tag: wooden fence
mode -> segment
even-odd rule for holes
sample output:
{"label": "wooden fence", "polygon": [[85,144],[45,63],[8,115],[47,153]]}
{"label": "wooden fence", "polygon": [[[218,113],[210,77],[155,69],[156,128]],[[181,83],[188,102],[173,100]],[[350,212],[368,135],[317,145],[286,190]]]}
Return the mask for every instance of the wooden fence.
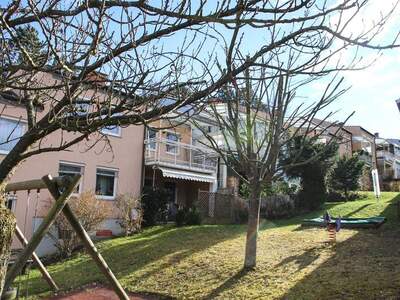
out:
{"label": "wooden fence", "polygon": [[204,191],[199,190],[198,195],[198,199],[196,205],[202,217],[203,222],[208,223],[214,224],[225,223],[236,223],[241,222],[241,218],[240,214],[247,212],[247,202],[243,199],[239,197],[232,194],[210,192]]}

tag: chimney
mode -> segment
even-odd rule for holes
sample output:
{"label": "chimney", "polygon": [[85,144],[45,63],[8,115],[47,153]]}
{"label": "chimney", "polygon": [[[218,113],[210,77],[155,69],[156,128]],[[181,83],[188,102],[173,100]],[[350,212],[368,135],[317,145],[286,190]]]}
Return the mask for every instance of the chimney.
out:
{"label": "chimney", "polygon": [[377,132],[374,134],[376,138],[380,138],[379,133],[380,132]]}

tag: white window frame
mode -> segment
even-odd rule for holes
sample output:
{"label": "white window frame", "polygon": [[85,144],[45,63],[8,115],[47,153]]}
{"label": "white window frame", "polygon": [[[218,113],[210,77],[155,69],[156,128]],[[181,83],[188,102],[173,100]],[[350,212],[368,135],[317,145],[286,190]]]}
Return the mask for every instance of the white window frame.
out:
{"label": "white window frame", "polygon": [[[100,131],[102,133],[106,135],[117,137],[121,137],[122,131],[122,130],[121,126],[117,125],[112,125],[110,126],[114,127],[118,129],[118,132],[116,133],[108,131],[111,129],[107,129],[107,126],[101,128]],[[121,113],[117,113],[112,115],[116,116],[120,116],[123,114]],[[106,116],[102,116],[102,118],[106,118]]]}
{"label": "white window frame", "polygon": [[[22,132],[24,133],[26,130],[26,126],[27,122],[24,120],[18,118],[6,116],[0,116],[0,119],[8,120],[14,122],[19,122],[19,126],[20,124],[22,127]],[[0,155],[2,154],[6,155],[11,151],[9,150],[4,150],[0,149]]]}
{"label": "white window frame", "polygon": [[[179,143],[181,138],[180,139],[180,134],[176,132],[172,131],[165,131],[166,135],[165,139],[166,141],[166,149],[165,153],[171,155],[178,156],[180,153],[179,147]],[[172,141],[167,138],[168,134],[172,134],[176,136],[177,137],[177,141]],[[176,147],[176,151],[174,152],[168,151],[168,145],[171,146]]]}
{"label": "white window frame", "polygon": [[8,209],[8,202],[12,201],[11,202],[11,209],[10,207],[11,212],[15,212],[16,208],[17,196],[14,194],[10,194],[6,195],[6,202],[5,204]]}
{"label": "white window frame", "polygon": [[98,170],[112,171],[115,175],[114,176],[114,185],[113,196],[97,195],[96,193],[96,198],[102,200],[115,200],[117,193],[117,187],[118,181],[119,169],[107,167],[100,166],[96,166],[96,174],[95,189],[97,186],[97,176]]}
{"label": "white window frame", "polygon": [[82,176],[79,182],[79,186],[78,193],[73,192],[72,195],[78,195],[82,193],[83,185],[83,177],[85,169],[85,165],[81,163],[72,162],[64,161],[59,161],[58,168],[58,173],[60,176],[60,165],[68,165],[74,167],[80,167],[81,170],[80,175]]}
{"label": "white window frame", "polygon": [[108,130],[111,130],[106,127],[104,127],[100,129],[101,133],[105,134],[106,135],[117,137],[121,137],[122,130],[120,126],[116,125],[111,125],[119,130],[117,131],[119,132],[115,133]]}
{"label": "white window frame", "polygon": [[[152,151],[156,151],[157,147],[157,140],[156,142],[157,136],[157,132],[156,130],[151,128],[147,128],[146,131],[146,138],[148,142],[146,146],[148,148],[145,150]],[[153,142],[150,141],[149,131],[150,133],[150,131],[154,131],[155,133],[155,138],[154,136],[155,141]],[[149,146],[152,144],[154,145],[154,148]]]}

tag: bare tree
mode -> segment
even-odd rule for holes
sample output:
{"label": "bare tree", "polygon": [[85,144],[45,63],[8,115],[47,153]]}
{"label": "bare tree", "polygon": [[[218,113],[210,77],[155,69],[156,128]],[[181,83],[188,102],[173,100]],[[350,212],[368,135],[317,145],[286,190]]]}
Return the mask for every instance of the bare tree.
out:
{"label": "bare tree", "polygon": [[[228,83],[251,66],[262,65],[283,74],[299,74],[317,76],[340,70],[365,67],[354,60],[345,65],[335,63],[338,53],[349,47],[380,49],[396,47],[396,38],[382,46],[376,39],[393,10],[388,10],[375,25],[357,34],[346,33],[346,29],[370,1],[342,0],[333,4],[309,0],[263,1],[259,0],[219,1],[160,1],[155,4],[145,1],[118,1],[96,0],[83,1],[35,0],[22,1],[14,0],[1,7],[0,18],[0,65],[1,69],[0,88],[3,113],[9,104],[25,106],[28,128],[23,134],[16,136],[11,132],[5,143],[14,142],[12,149],[0,163],[0,186],[4,186],[13,171],[23,160],[40,153],[65,150],[91,136],[91,146],[106,138],[98,131],[105,126],[142,125],[164,117],[167,113],[189,105],[200,110],[205,98]],[[18,37],[18,30],[29,25],[36,30],[42,43],[39,55],[36,47],[28,47]],[[241,49],[246,39],[258,33],[263,43],[249,50],[249,58],[243,59]],[[59,145],[47,145],[46,138],[51,134],[59,135]],[[164,101],[168,95],[174,95],[174,101]],[[221,58],[221,47],[227,55]]]}
{"label": "bare tree", "polygon": [[[340,126],[336,121],[316,134],[315,131],[320,127],[312,122],[314,117],[346,90],[338,90],[339,84],[329,86],[319,100],[307,106],[295,96],[295,91],[308,81],[296,84],[290,74],[275,71],[268,75],[268,69],[264,67],[256,67],[251,70],[245,70],[244,76],[235,78],[232,82],[219,93],[220,97],[216,99],[209,105],[208,112],[217,120],[220,131],[216,133],[209,133],[196,123],[206,138],[202,143],[218,152],[220,156],[231,171],[247,185],[250,192],[249,199],[249,213],[244,268],[253,268],[256,264],[257,237],[260,209],[260,199],[263,187],[267,185],[271,185],[273,181],[281,177],[288,168],[308,163],[312,160],[301,160],[301,141],[298,159],[292,159],[287,165],[278,163],[281,152],[293,142],[294,138],[302,135],[304,144],[308,141],[307,137],[312,133],[315,139],[320,135],[327,134],[327,130],[334,127],[340,131]],[[322,153],[316,153],[313,159],[317,159]],[[332,138],[329,143],[335,142]]]}

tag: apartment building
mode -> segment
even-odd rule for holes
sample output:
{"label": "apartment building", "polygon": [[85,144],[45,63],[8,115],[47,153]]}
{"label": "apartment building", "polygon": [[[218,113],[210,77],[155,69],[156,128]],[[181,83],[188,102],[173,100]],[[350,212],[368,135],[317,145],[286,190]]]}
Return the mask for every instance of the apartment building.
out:
{"label": "apartment building", "polygon": [[396,139],[385,139],[378,136],[377,134],[376,139],[376,145],[377,149],[376,153],[377,159],[377,164],[378,170],[381,175],[382,179],[385,181],[395,180],[400,179],[400,140]]}
{"label": "apartment building", "polygon": [[[54,176],[73,174],[81,174],[82,178],[76,190],[76,195],[84,191],[91,191],[95,192],[97,199],[104,202],[108,208],[108,217],[100,229],[106,229],[111,230],[113,234],[117,234],[121,231],[118,223],[118,213],[115,208],[114,202],[116,195],[128,193],[138,197],[141,193],[141,180],[143,165],[143,152],[144,126],[138,126],[120,127],[116,126],[111,128],[102,128],[102,132],[108,139],[110,144],[100,141],[93,146],[96,136],[70,147],[67,151],[42,153],[29,158],[22,162],[11,178],[10,182],[15,182],[34,179],[38,179],[47,174]],[[17,141],[16,139],[23,134],[27,127],[26,108],[17,95],[10,92],[0,94],[0,109],[1,113],[0,120],[0,161],[13,148]],[[16,214],[18,225],[29,239],[46,214],[51,197],[47,190],[42,190],[39,195],[36,191],[26,192],[19,192],[10,198],[9,206]],[[56,131],[47,137],[43,142],[42,146],[49,145],[59,145],[62,132]],[[38,249],[39,255],[47,254],[53,251],[52,241],[45,239]],[[45,74],[43,79],[49,86],[56,85],[59,74]],[[89,89],[88,94],[95,93],[100,97],[105,96],[106,90],[98,89]],[[45,115],[46,107],[37,107],[38,119]],[[73,137],[74,133],[63,132],[63,138]],[[3,143],[9,139],[10,133],[12,138],[16,138],[9,142]]]}
{"label": "apartment building", "polygon": [[352,132],[345,127],[341,127],[328,121],[318,119],[314,118],[311,122],[310,132],[308,134],[310,137],[317,136],[320,143],[326,144],[334,139],[338,146],[338,157],[351,157],[353,152],[353,137]]}
{"label": "apartment building", "polygon": [[[200,142],[202,135],[201,131],[191,122],[181,119],[186,117],[176,117],[170,116],[169,120],[160,120],[151,124],[146,130],[145,144],[144,169],[144,186],[163,188],[167,191],[170,204],[174,203],[181,207],[190,207],[196,199],[199,190],[214,191],[218,188],[218,174],[219,162],[218,155],[213,151]],[[197,123],[211,131],[215,129],[215,124],[203,114],[189,117],[196,119]]]}
{"label": "apartment building", "polygon": [[353,153],[357,153],[359,157],[367,166],[372,167],[376,166],[376,150],[375,135],[370,132],[364,128],[360,126],[345,126],[345,129],[352,133],[352,137]]}

